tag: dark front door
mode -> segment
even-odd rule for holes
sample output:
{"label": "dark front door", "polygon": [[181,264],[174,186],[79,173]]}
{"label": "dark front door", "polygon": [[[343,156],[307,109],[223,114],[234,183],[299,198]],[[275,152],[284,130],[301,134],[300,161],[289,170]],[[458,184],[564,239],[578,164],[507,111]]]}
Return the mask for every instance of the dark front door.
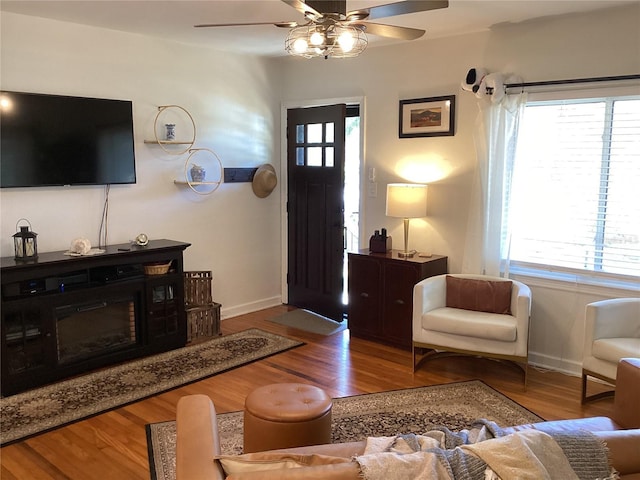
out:
{"label": "dark front door", "polygon": [[343,197],[345,149],[344,145],[346,105],[338,105],[288,110],[287,132],[288,142],[288,303],[320,314],[338,321],[342,321],[344,310],[342,295],[344,244],[343,218],[344,202]]}

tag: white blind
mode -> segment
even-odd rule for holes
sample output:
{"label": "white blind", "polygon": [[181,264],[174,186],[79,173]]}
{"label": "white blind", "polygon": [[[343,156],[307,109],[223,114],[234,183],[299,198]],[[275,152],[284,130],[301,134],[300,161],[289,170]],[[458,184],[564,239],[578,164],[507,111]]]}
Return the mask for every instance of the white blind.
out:
{"label": "white blind", "polygon": [[519,132],[514,167],[514,177],[507,210],[510,232],[510,260],[555,267],[625,275],[640,276],[640,98],[636,96],[530,102],[526,106]]}

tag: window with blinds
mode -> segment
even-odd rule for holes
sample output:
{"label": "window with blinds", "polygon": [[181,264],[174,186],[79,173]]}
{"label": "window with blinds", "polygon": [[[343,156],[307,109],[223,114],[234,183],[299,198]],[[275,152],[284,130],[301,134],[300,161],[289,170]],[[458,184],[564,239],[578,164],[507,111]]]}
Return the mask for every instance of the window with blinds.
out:
{"label": "window with blinds", "polygon": [[640,276],[640,96],[528,102],[521,121],[513,170],[513,183],[506,203],[509,232],[511,262],[536,265],[548,271],[576,271],[632,276]]}

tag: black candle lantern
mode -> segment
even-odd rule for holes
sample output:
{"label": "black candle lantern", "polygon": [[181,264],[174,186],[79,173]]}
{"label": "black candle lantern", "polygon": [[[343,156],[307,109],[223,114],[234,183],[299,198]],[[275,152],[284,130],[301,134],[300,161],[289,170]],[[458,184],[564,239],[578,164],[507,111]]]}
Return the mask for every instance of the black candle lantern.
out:
{"label": "black candle lantern", "polygon": [[[13,235],[14,242],[15,258],[17,260],[32,260],[37,258],[37,233],[29,230],[32,225],[27,226],[20,226],[20,231]],[[19,219],[18,224],[22,220],[28,221],[24,219]],[[18,226],[16,223],[16,230]]]}

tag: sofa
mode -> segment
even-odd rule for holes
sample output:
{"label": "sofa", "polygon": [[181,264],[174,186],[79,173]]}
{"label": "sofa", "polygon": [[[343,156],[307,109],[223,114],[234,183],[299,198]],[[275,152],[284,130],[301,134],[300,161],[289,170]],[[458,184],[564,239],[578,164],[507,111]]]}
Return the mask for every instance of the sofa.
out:
{"label": "sofa", "polygon": [[[176,480],[214,480],[291,479],[356,480],[361,479],[358,463],[348,460],[364,453],[365,441],[337,444],[328,444],[274,451],[265,455],[276,453],[286,457],[303,456],[308,465],[300,468],[284,468],[267,471],[239,473],[226,476],[220,462],[214,461],[220,450],[215,408],[209,397],[202,395],[191,395],[180,398],[177,409]],[[622,359],[619,365],[618,383],[612,417],[597,417],[551,421],[505,428],[506,433],[539,431],[551,434],[584,430],[591,432],[607,445],[609,465],[620,473],[620,478],[626,480],[640,480],[640,410],[638,406],[640,399],[640,359]],[[235,456],[240,459],[246,456]]]}

